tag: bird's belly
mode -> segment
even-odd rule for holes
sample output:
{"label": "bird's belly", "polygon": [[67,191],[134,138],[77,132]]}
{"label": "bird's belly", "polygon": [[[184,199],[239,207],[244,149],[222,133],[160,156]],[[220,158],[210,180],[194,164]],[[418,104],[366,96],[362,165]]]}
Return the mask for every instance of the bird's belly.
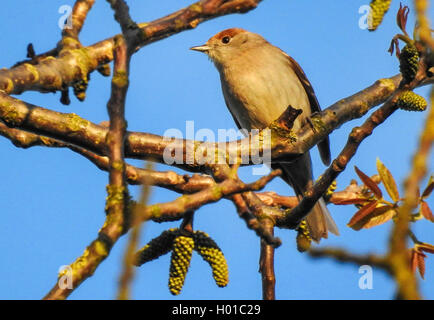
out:
{"label": "bird's belly", "polygon": [[[253,70],[246,70],[233,76],[229,74],[226,75],[226,85],[222,82],[223,91],[226,103],[228,107],[241,126],[249,130],[254,129],[261,129],[266,127],[280,116],[286,109],[290,105],[295,108],[303,110],[302,119],[310,114],[310,107],[307,95],[302,85],[293,71],[286,66],[282,66],[288,68],[288,72],[271,73],[268,68],[256,68]],[[296,130],[300,127],[301,121],[296,121],[293,128]]]}

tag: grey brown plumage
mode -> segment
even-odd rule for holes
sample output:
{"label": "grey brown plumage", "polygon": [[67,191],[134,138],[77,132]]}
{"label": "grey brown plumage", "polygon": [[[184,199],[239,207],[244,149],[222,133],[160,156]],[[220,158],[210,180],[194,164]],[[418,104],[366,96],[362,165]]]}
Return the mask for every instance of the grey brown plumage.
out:
{"label": "grey brown plumage", "polygon": [[[278,48],[272,45],[259,35],[237,28],[232,28],[221,32],[209,39],[206,45],[191,48],[195,50],[205,52],[214,63],[220,74],[222,89],[226,104],[238,127],[249,130],[254,129],[262,129],[268,126],[282,114],[289,105],[302,110],[302,114],[295,120],[293,130],[297,131],[306,123],[307,119],[312,113],[320,111],[320,107],[311,84],[302,69],[295,60]],[[282,177],[295,191],[298,197],[302,197],[304,192],[312,185],[312,170],[310,154],[307,152],[292,163],[273,163],[272,168],[281,168],[283,172]],[[314,207],[307,217],[307,222],[312,238],[317,241],[327,237],[327,230],[337,233],[337,229],[322,198]],[[327,138],[318,144],[320,155],[325,164],[330,164],[330,156],[329,139]]]}

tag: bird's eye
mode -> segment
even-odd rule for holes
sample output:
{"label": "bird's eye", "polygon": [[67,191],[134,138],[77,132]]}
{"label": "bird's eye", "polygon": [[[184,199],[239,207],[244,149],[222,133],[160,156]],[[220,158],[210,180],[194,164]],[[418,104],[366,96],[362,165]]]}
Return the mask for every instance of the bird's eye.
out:
{"label": "bird's eye", "polygon": [[226,37],[223,37],[221,41],[222,41],[223,44],[226,44],[230,42],[230,37],[228,36],[224,36]]}

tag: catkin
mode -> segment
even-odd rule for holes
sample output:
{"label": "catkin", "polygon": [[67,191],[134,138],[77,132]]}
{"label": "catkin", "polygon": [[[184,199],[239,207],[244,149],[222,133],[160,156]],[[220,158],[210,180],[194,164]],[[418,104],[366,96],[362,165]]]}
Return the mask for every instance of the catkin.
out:
{"label": "catkin", "polygon": [[415,77],[418,70],[419,58],[419,54],[415,46],[408,43],[402,50],[399,57],[400,65],[400,71],[404,79],[407,83],[412,81]]}
{"label": "catkin", "polygon": [[371,9],[368,16],[368,28],[371,32],[372,31],[376,30],[381,23],[385,14],[386,14],[389,9],[391,2],[391,0],[372,0],[370,4],[370,9]]}
{"label": "catkin", "polygon": [[178,229],[173,228],[163,232],[157,237],[153,239],[146,245],[140,250],[136,253],[135,262],[135,266],[140,266],[145,263],[156,259],[172,250],[173,241],[175,237],[176,237],[178,233]]}
{"label": "catkin", "polygon": [[225,258],[221,250],[213,239],[209,237],[206,233],[197,230],[194,234],[195,249],[201,256],[211,266],[213,277],[218,287],[224,287],[228,284],[229,280],[229,276],[227,263]]}
{"label": "catkin", "polygon": [[399,97],[397,101],[397,106],[401,109],[408,111],[422,111],[426,110],[427,106],[427,103],[425,99],[419,95],[418,95],[411,91],[404,91]]}
{"label": "catkin", "polygon": [[190,264],[192,253],[194,246],[194,240],[190,237],[183,236],[179,236],[174,239],[173,245],[173,249],[171,259],[169,279],[169,284],[168,284],[170,292],[174,295],[178,295],[181,291],[184,284],[185,278]]}

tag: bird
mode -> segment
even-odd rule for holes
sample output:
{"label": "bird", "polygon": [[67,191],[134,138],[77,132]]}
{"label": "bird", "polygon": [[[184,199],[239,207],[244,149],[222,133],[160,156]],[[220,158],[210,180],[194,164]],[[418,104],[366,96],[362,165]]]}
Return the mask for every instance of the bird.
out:
{"label": "bird", "polygon": [[[282,50],[270,43],[260,35],[240,28],[231,28],[222,31],[213,36],[203,45],[191,47],[191,50],[198,51],[206,54],[214,64],[220,75],[221,87],[226,105],[239,129],[249,130],[266,128],[284,112],[289,105],[302,110],[301,114],[295,119],[292,130],[296,132],[307,122],[310,115],[321,110],[313,88],[303,70],[296,61]],[[274,169],[280,168],[282,172],[281,178],[293,188],[298,198],[302,199],[303,195],[313,184],[312,161],[308,151],[291,163],[274,163],[270,166]],[[338,235],[339,231],[324,202],[321,197],[306,217],[306,222],[311,238],[317,242],[328,237],[328,231]],[[329,165],[331,156],[328,136],[317,144],[322,161],[325,165]]]}

